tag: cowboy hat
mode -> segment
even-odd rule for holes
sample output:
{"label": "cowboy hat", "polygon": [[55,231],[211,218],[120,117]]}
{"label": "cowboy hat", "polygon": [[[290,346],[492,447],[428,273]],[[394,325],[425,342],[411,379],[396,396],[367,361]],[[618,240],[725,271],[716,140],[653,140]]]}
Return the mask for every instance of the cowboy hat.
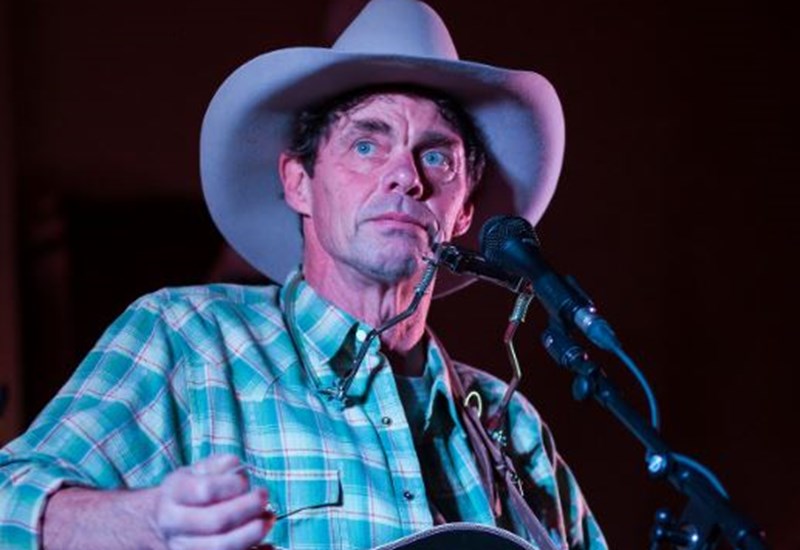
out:
{"label": "cowboy hat", "polygon": [[[225,238],[240,255],[269,278],[280,283],[302,260],[302,239],[297,214],[283,201],[277,158],[288,146],[295,117],[299,111],[356,89],[374,85],[412,85],[439,91],[455,99],[469,114],[485,139],[489,168],[482,184],[483,190],[475,198],[475,216],[470,231],[456,241],[475,250],[481,222],[496,213],[521,215],[535,225],[543,214],[555,190],[563,156],[564,120],[558,96],[547,80],[534,72],[509,70],[459,59],[444,21],[428,6],[415,0],[371,0],[330,48],[298,47],[276,50],[256,57],[235,70],[218,89],[207,110],[202,126],[200,154],[203,192],[212,217]],[[440,275],[434,291],[437,296],[452,292],[470,281]]]}

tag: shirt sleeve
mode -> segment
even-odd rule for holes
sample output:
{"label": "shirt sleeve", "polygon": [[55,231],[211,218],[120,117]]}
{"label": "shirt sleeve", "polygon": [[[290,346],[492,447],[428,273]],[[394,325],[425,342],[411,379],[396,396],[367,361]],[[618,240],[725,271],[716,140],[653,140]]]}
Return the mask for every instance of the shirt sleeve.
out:
{"label": "shirt sleeve", "polygon": [[523,470],[519,474],[528,481],[525,491],[525,497],[553,538],[564,540],[569,550],[607,550],[608,546],[597,521],[591,511],[571,470],[556,450],[551,433],[529,401],[519,394],[512,400],[509,412],[509,423],[512,451],[516,458],[517,467]]}
{"label": "shirt sleeve", "polygon": [[158,300],[146,296],[133,304],[112,324],[70,379],[24,434],[0,450],[0,548],[37,548],[41,546],[41,521],[47,498],[64,486],[79,486],[102,489],[147,487],[157,484],[166,474],[181,464],[188,443],[179,435],[188,432],[188,418],[181,394],[183,353],[179,331],[166,320]]}

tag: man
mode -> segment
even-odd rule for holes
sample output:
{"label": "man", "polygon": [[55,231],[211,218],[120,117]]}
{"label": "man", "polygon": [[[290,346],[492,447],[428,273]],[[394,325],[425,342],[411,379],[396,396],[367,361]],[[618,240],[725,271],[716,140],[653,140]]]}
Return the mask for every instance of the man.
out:
{"label": "man", "polygon": [[[506,414],[508,445],[493,443],[481,422],[497,411],[506,386],[483,372],[453,363],[424,325],[432,294],[420,295],[426,257],[432,257],[434,245],[474,234],[474,225],[489,212],[515,212],[537,222],[554,189],[563,150],[563,122],[556,95],[541,76],[459,61],[444,24],[429,7],[411,0],[375,0],[356,18],[331,49],[297,48],[268,53],[241,67],[223,84],[208,109],[201,141],[202,179],[211,214],[227,239],[246,259],[274,280],[287,280],[282,287],[213,286],[163,290],[139,299],[116,321],[30,430],[0,453],[0,545],[17,547],[80,548],[246,548],[260,543],[293,548],[371,548],[448,521],[498,525],[516,533],[540,548],[606,548],[598,527],[533,408],[520,395],[513,398]],[[455,290],[458,281],[438,280],[436,294]],[[475,392],[485,411],[467,405],[466,392]],[[487,156],[493,172],[477,188]],[[417,299],[416,313],[402,316]]]}

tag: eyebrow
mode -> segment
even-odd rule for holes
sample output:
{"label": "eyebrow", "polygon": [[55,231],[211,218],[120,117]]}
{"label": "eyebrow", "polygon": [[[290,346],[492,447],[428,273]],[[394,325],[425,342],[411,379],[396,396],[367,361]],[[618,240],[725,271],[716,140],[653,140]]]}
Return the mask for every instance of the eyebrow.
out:
{"label": "eyebrow", "polygon": [[384,121],[378,119],[370,118],[369,119],[355,120],[353,123],[354,128],[358,130],[373,133],[388,135],[392,134],[392,129],[390,125]]}
{"label": "eyebrow", "polygon": [[420,144],[425,147],[430,147],[445,146],[452,147],[458,145],[461,141],[460,137],[450,135],[435,131],[425,131],[423,134]]}

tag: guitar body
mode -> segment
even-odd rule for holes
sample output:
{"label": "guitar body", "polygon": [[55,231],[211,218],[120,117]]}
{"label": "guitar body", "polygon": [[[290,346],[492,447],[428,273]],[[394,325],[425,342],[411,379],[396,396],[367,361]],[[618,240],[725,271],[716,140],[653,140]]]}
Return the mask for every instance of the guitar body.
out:
{"label": "guitar body", "polygon": [[374,550],[482,550],[486,549],[499,550],[538,550],[534,546],[515,534],[491,526],[469,523],[452,523],[442,525],[417,533],[408,536],[388,544],[379,546]]}

